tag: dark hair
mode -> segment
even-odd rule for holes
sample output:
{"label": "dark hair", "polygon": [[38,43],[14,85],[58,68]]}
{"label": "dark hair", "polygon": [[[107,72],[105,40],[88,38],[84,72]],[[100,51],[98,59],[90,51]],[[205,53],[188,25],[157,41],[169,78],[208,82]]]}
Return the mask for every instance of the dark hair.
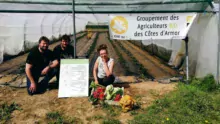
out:
{"label": "dark hair", "polygon": [[101,44],[97,49],[98,54],[101,50],[106,50],[107,52],[107,45],[105,44]]}
{"label": "dark hair", "polygon": [[39,42],[40,45],[41,41],[45,41],[45,42],[49,43],[49,39],[45,36],[41,36],[43,37],[40,37]]}
{"label": "dark hair", "polygon": [[61,39],[62,40],[66,40],[64,41],[70,42],[70,37],[67,35],[63,35]]}

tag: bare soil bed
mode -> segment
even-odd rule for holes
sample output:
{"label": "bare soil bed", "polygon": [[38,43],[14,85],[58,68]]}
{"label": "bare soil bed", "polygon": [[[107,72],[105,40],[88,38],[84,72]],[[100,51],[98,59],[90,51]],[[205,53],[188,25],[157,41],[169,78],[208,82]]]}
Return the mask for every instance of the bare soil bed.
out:
{"label": "bare soil bed", "polygon": [[157,59],[150,55],[145,51],[144,51],[131,43],[127,41],[120,41],[121,44],[129,51],[130,51],[133,56],[147,69],[148,73],[154,77],[156,79],[168,78],[173,76],[177,73],[174,70],[168,67],[167,67],[161,63]]}
{"label": "bare soil bed", "polygon": [[[47,123],[50,121],[46,118],[46,114],[51,112],[55,112],[57,111],[66,117],[77,118],[78,121],[84,124],[90,124],[90,123],[94,124],[101,123],[105,118],[109,118],[109,112],[100,107],[96,107],[92,106],[89,102],[87,97],[83,98],[57,98],[58,94],[58,90],[56,89],[48,91],[46,93],[38,95],[30,96],[27,93],[26,88],[12,88],[7,86],[5,87],[0,87],[0,104],[7,103],[9,104],[14,102],[18,104],[22,110],[16,110],[12,113],[12,117],[9,122],[10,123],[18,124],[25,123],[29,124],[40,123]],[[175,88],[175,84],[160,84],[156,82],[139,82],[141,83],[126,84],[122,85],[125,87],[125,94],[131,95],[134,98],[141,104],[141,108],[134,111],[141,112],[145,108],[149,106],[154,100],[161,97],[165,94],[171,91]],[[119,111],[116,116],[110,118],[115,119],[117,119],[122,123],[126,124],[128,120],[132,119],[133,117],[131,113],[132,111],[125,113]],[[97,118],[98,115],[101,118]]]}

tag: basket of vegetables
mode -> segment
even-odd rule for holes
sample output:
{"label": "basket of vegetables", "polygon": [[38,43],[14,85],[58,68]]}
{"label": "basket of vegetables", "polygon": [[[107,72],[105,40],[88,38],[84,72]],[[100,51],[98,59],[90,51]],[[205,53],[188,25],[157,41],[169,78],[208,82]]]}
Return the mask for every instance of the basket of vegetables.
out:
{"label": "basket of vegetables", "polygon": [[105,94],[105,87],[101,85],[97,84],[96,85],[93,81],[90,86],[91,89],[92,87],[92,89],[91,93],[89,97],[89,101],[93,104],[95,104],[100,103],[104,101],[105,97],[104,92]]}
{"label": "basket of vegetables", "polygon": [[121,88],[117,87],[113,87],[113,85],[108,85],[106,88],[104,95],[105,93],[105,103],[112,105],[119,105],[119,102],[122,97],[124,94],[124,88],[123,87]]}
{"label": "basket of vegetables", "polygon": [[92,89],[91,93],[89,97],[89,101],[93,104],[95,104],[104,103],[104,102],[111,105],[119,105],[119,102],[124,94],[124,90],[123,86],[122,88],[117,87],[113,87],[113,85],[108,85],[107,87],[101,86],[103,85],[95,84],[93,81],[90,86],[91,89],[92,87]]}

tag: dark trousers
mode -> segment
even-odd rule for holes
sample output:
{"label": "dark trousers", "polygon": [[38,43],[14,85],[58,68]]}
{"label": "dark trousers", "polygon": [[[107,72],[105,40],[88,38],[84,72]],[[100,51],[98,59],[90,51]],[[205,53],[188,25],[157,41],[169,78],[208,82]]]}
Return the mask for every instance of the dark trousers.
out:
{"label": "dark trousers", "polygon": [[114,75],[110,75],[110,76],[102,78],[99,78],[98,76],[98,81],[100,85],[107,86],[111,84],[113,84],[113,83],[115,79]]}
{"label": "dark trousers", "polygon": [[31,95],[43,93],[47,90],[49,81],[57,74],[57,70],[56,69],[52,69],[44,76],[43,80],[42,80],[39,82],[38,83],[40,76],[41,78],[41,71],[31,70],[31,73],[36,84],[36,91],[34,92],[30,92],[29,87],[30,89],[31,84],[30,80],[26,75],[27,81],[27,90],[29,95]]}

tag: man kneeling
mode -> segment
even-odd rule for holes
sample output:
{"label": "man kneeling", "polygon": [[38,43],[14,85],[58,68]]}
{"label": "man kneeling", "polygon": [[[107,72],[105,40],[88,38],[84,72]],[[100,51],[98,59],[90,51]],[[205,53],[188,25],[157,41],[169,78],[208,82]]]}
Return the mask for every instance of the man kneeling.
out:
{"label": "man kneeling", "polygon": [[[53,73],[55,73],[53,69],[54,68],[57,66],[58,62],[58,60],[54,60],[54,56],[52,52],[48,48],[49,44],[49,40],[47,37],[43,36],[39,39],[39,46],[30,51],[26,61],[26,69],[25,69],[27,77],[27,86],[28,94],[31,95],[45,92],[47,90],[50,79],[56,74]],[[41,76],[44,76],[44,78],[42,81],[38,82]]]}

